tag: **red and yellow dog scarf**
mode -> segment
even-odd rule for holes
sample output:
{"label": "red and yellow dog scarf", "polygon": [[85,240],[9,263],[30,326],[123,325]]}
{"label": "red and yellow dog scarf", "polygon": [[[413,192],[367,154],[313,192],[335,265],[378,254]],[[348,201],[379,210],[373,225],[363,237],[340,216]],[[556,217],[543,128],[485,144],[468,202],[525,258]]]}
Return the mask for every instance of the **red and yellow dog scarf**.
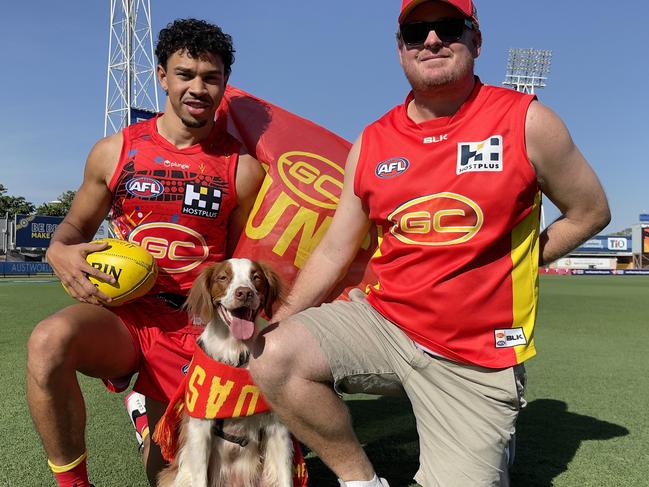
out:
{"label": "red and yellow dog scarf", "polygon": [[[201,348],[197,346],[185,378],[171,400],[163,416],[156,426],[153,439],[160,446],[163,457],[168,462],[172,461],[178,450],[179,425],[183,409],[191,417],[210,419],[223,419],[249,416],[270,411],[270,407],[253,381],[247,369],[233,367],[210,358]],[[294,457],[293,462],[293,487],[306,487],[308,478],[306,466],[299,443],[293,438]]]}

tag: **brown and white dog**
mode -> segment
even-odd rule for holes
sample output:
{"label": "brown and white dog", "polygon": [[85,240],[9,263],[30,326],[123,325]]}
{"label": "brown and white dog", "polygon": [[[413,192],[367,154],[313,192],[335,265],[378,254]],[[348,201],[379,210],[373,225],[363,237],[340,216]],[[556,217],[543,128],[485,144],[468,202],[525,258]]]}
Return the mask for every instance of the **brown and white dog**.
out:
{"label": "brown and white dog", "polygon": [[[158,487],[289,487],[293,485],[292,478],[293,447],[289,431],[272,412],[221,420],[194,418],[183,412],[180,429],[179,449],[172,463],[159,474]],[[237,367],[247,367],[249,351],[244,342],[255,334],[255,319],[262,308],[270,318],[273,305],[279,302],[281,294],[279,279],[275,273],[264,265],[245,259],[232,259],[208,266],[194,283],[187,300],[189,313],[201,319],[207,325],[196,343],[213,359]]]}

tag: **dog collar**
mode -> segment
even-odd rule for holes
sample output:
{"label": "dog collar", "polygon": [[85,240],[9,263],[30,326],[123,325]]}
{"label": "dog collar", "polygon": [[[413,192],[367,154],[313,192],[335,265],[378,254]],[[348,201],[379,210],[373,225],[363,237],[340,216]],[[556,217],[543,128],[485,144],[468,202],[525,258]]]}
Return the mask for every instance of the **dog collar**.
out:
{"label": "dog collar", "polygon": [[[222,419],[213,420],[213,424],[211,430],[214,435],[219,437],[229,442],[237,444],[244,449],[248,445],[249,441],[248,437],[243,437],[230,434],[224,431],[224,420]],[[259,438],[256,440],[261,443],[263,435],[263,429],[259,429]]]}

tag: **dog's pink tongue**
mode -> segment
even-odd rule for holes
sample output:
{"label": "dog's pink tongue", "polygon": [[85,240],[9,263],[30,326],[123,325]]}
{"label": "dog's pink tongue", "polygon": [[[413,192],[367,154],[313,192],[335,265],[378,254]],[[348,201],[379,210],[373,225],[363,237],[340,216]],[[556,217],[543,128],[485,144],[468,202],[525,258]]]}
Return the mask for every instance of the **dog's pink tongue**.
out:
{"label": "dog's pink tongue", "polygon": [[233,336],[237,339],[242,340],[249,340],[253,336],[254,330],[254,323],[250,321],[242,319],[237,317],[233,317],[231,323],[231,332]]}

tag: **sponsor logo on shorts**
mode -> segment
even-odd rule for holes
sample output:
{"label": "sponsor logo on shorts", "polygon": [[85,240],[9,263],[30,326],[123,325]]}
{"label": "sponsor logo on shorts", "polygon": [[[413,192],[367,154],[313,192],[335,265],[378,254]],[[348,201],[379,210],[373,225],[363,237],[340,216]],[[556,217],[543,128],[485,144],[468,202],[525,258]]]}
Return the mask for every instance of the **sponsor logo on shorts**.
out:
{"label": "sponsor logo on shorts", "polygon": [[494,331],[495,342],[496,348],[505,348],[528,344],[524,333],[523,328],[511,328],[509,329],[498,329]]}
{"label": "sponsor logo on shorts", "polygon": [[386,179],[391,178],[397,177],[406,172],[409,167],[409,162],[406,158],[402,157],[396,157],[398,158],[393,158],[380,162],[377,166],[375,170],[375,174],[380,178]]}
{"label": "sponsor logo on shorts", "polygon": [[147,177],[138,177],[130,180],[126,185],[126,190],[133,196],[144,199],[153,198],[164,193],[164,187],[158,180]]}

